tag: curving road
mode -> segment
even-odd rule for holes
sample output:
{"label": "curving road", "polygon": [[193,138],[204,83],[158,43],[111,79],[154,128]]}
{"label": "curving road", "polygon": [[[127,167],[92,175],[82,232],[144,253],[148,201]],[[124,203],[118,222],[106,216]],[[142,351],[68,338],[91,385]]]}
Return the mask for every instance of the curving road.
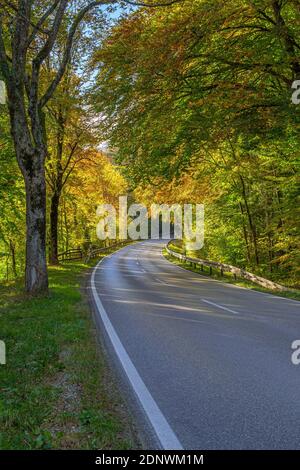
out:
{"label": "curving road", "polygon": [[99,317],[113,350],[126,373],[129,381],[156,433],[162,448],[209,449],[300,449],[300,366],[293,365],[291,359],[291,343],[300,337],[300,303],[222,283],[179,268],[165,260],[162,254],[162,242],[148,241],[129,246],[102,261],[95,270],[91,281]]}

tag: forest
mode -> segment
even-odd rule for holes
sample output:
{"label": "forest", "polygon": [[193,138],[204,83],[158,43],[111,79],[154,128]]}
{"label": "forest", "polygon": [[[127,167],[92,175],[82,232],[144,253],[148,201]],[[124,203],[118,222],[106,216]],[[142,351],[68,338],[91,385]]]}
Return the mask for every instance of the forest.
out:
{"label": "forest", "polygon": [[47,266],[59,264],[58,254],[72,248],[102,245],[96,236],[96,204],[108,202],[116,205],[120,195],[129,194],[132,200],[142,203],[200,203],[205,205],[205,244],[199,255],[203,258],[227,263],[244,268],[293,288],[299,287],[299,188],[300,106],[296,98],[300,76],[300,0],[198,0],[131,2],[103,1],[1,1],[0,28],[0,79],[5,82],[7,94],[6,104],[0,104],[0,278],[10,282],[25,275],[25,289],[32,294],[48,291]]}

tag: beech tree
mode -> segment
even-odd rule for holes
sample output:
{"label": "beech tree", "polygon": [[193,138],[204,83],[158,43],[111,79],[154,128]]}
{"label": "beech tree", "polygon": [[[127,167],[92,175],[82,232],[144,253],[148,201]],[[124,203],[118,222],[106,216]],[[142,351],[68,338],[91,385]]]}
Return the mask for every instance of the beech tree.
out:
{"label": "beech tree", "polygon": [[[79,26],[91,10],[103,6],[164,6],[177,2],[179,0],[156,2],[143,2],[107,0],[72,2],[65,0],[40,1],[24,0],[0,0],[0,72],[6,84],[11,131],[17,160],[25,182],[26,198],[26,256],[25,285],[26,291],[32,294],[46,293],[48,289],[48,281],[46,259],[46,196],[45,161],[47,154],[47,146],[45,132],[45,107],[55,92],[63,77],[69,62],[75,36]],[[48,59],[55,46],[59,36],[67,21],[70,21],[62,57],[55,75],[44,91],[41,85],[41,73],[43,65]]]}
{"label": "beech tree", "polygon": [[299,1],[261,0],[186,0],[185,5],[163,10],[140,10],[118,22],[93,58],[99,65],[93,100],[96,110],[102,110],[106,118],[100,124],[109,144],[117,150],[116,158],[130,182],[131,188],[137,188],[139,198],[156,195],[164,188],[160,202],[189,202],[194,200],[194,194],[200,195],[196,202],[206,203],[206,252],[200,255],[246,267],[259,273],[281,278],[279,282],[299,282],[299,212],[296,207],[299,194],[296,183],[297,173],[296,162],[299,158],[299,107],[291,103],[292,83],[300,77],[300,55]]}

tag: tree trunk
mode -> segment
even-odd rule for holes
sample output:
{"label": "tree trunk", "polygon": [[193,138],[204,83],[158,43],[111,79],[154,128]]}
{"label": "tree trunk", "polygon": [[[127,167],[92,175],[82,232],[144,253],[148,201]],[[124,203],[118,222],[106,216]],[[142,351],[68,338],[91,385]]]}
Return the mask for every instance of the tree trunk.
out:
{"label": "tree trunk", "polygon": [[239,175],[241,183],[242,183],[242,193],[244,201],[246,211],[248,218],[249,226],[252,238],[253,245],[254,249],[255,260],[257,267],[259,264],[259,259],[258,250],[257,237],[256,228],[253,222],[252,217],[247,198],[245,185],[243,177]]}
{"label": "tree trunk", "polygon": [[63,210],[64,218],[65,236],[65,246],[64,251],[67,251],[69,248],[69,226],[67,218],[67,214],[66,205],[65,199],[64,198],[64,203]]}
{"label": "tree trunk", "polygon": [[273,271],[273,263],[272,265],[273,257],[273,242],[272,237],[269,233],[268,235],[268,237],[269,251],[268,249],[269,255],[269,267],[271,274]]}
{"label": "tree trunk", "polygon": [[15,246],[12,240],[10,239],[9,238],[9,243],[11,256],[12,262],[12,269],[14,277],[15,278],[17,278],[16,261],[15,250]]}
{"label": "tree trunk", "polygon": [[251,256],[249,244],[248,237],[247,229],[244,222],[244,209],[242,203],[239,204],[242,216],[242,222],[244,239],[246,248],[247,256],[247,261],[250,262],[251,260]]}
{"label": "tree trunk", "polygon": [[26,235],[26,258],[25,287],[26,291],[32,294],[43,293],[47,292],[48,288],[48,280],[46,260],[46,190],[45,175],[43,165],[34,165],[28,173],[24,174],[26,193],[26,224],[27,228]]}
{"label": "tree trunk", "polygon": [[58,254],[58,217],[59,207],[60,195],[58,192],[54,192],[51,198],[50,221],[50,244],[49,263],[52,265],[59,265]]}

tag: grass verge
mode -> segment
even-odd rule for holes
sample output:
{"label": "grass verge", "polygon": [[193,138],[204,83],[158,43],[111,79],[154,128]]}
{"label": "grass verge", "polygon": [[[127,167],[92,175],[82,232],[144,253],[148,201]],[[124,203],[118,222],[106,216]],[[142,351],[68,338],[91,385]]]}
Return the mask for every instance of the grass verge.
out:
{"label": "grass verge", "polygon": [[[211,276],[208,267],[204,266],[202,272],[199,267],[195,268],[191,263],[180,260],[170,255],[164,247],[163,254],[166,259],[174,264],[192,272],[212,278],[216,279],[222,282],[228,283],[265,293],[271,294],[277,296],[288,298],[300,301],[300,292],[296,290],[290,291],[277,292],[272,290],[261,287],[246,280],[240,279],[235,280],[231,273],[226,273],[222,276],[220,275],[220,271],[213,268]],[[175,251],[180,253],[178,247]]]}
{"label": "grass verge", "polygon": [[49,268],[50,293],[48,298],[29,299],[22,291],[21,284],[0,284],[0,339],[5,341],[7,354],[6,365],[0,365],[0,449],[130,449],[139,446],[133,426],[98,345],[94,326],[86,297],[80,289],[89,270],[90,266],[80,263],[72,263]]}

